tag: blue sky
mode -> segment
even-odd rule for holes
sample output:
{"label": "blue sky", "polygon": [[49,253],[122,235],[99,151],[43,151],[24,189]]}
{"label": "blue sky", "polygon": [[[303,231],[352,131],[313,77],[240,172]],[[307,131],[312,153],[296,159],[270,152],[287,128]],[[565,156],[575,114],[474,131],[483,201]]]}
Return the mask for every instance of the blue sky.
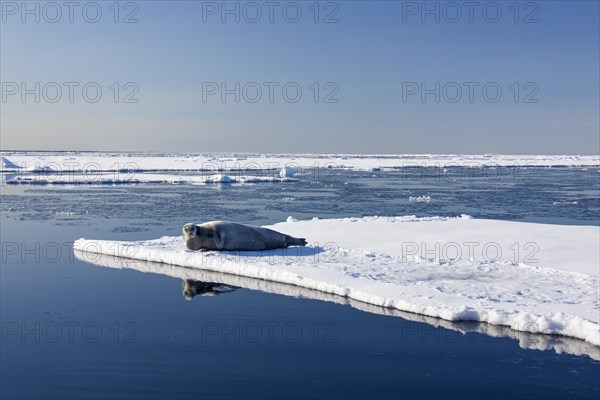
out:
{"label": "blue sky", "polygon": [[[526,2],[477,2],[471,19],[465,2],[426,2],[429,10],[439,9],[439,23],[434,14],[421,15],[423,2],[384,1],[292,2],[227,2],[227,8],[240,10],[238,23],[233,14],[222,15],[224,2],[185,1],[181,2],[152,1],[120,2],[116,24],[114,1],[98,2],[102,14],[94,24],[95,5],[78,1],[70,23],[67,8],[61,6],[62,17],[54,24],[55,10],[45,2],[27,2],[31,10],[38,4],[40,23],[34,21],[36,14],[24,14],[21,2],[3,2],[0,45],[2,93],[1,112],[1,149],[151,150],[173,152],[268,152],[427,153],[600,154],[599,97],[599,1],[548,1]],[[96,103],[85,100],[82,87],[89,84],[102,90],[102,95]],[[234,92],[221,97],[221,85],[235,92],[239,83],[239,103]],[[74,82],[72,103],[65,82]],[[251,22],[257,8],[263,13],[256,23]],[[125,17],[131,13],[137,23],[124,23]],[[32,93],[22,98],[23,83]],[[56,85],[63,91],[55,103],[49,101],[57,98]],[[128,93],[138,103],[124,102]],[[273,22],[269,21],[269,7],[273,7]],[[303,95],[293,102],[298,87]],[[273,88],[273,102],[269,101],[269,87]],[[434,91],[421,97],[422,88]],[[298,8],[303,14],[293,23]],[[338,22],[324,23],[326,16]],[[494,101],[499,87],[502,96]]]}

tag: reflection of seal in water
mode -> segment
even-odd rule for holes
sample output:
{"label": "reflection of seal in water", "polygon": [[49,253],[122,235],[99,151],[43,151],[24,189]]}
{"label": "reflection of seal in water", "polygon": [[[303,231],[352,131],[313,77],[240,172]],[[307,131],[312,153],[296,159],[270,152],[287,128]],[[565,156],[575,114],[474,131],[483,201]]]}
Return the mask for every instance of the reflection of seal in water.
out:
{"label": "reflection of seal in water", "polygon": [[223,250],[257,251],[284,248],[291,246],[306,246],[306,240],[302,238],[296,238],[270,229],[230,222],[220,221],[212,221],[197,225],[192,223],[184,225],[183,230],[184,241],[187,248],[194,251]]}
{"label": "reflection of seal in water", "polygon": [[191,301],[194,297],[198,295],[203,296],[215,296],[220,294],[234,291],[237,288],[219,283],[198,281],[189,279],[185,279],[183,282],[182,292],[185,300]]}

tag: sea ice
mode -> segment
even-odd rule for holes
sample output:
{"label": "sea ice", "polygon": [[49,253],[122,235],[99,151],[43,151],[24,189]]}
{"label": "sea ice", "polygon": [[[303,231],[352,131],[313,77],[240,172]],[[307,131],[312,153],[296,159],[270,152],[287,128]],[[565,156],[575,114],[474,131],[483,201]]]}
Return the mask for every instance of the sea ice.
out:
{"label": "sea ice", "polygon": [[479,321],[527,332],[560,335],[581,339],[600,346],[599,313],[600,226],[569,226],[477,219],[464,216],[454,218],[405,216],[401,217],[370,217],[297,221],[292,218],[269,227],[288,234],[307,238],[309,246],[258,252],[193,252],[186,249],[181,237],[163,237],[159,239],[133,242],[80,239],[75,242],[74,248],[79,251],[114,256],[237,275],[301,287],[348,298],[376,306],[454,321]]}

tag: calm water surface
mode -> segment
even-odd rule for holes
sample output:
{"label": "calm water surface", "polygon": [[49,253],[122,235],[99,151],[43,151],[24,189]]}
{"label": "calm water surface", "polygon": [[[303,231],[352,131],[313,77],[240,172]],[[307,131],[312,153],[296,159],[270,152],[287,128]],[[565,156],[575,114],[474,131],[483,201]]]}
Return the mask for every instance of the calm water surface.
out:
{"label": "calm water surface", "polygon": [[[0,269],[0,317],[2,324],[0,395],[1,399],[164,398],[385,398],[414,397],[505,398],[516,393],[521,397],[552,398],[600,398],[600,363],[591,357],[585,343],[567,342],[571,354],[541,349],[559,338],[500,333],[479,324],[453,324],[386,311],[295,289],[178,269],[169,275],[141,272],[164,266],[122,265],[115,261],[88,263],[73,256],[72,242],[80,237],[121,240],[139,240],[179,234],[183,223],[222,219],[262,225],[282,221],[290,215],[300,219],[376,215],[452,216],[463,213],[482,218],[599,226],[600,222],[600,174],[597,169],[554,168],[518,171],[503,168],[487,171],[450,170],[442,178],[434,168],[407,172],[365,172],[331,171],[301,175],[298,182],[246,185],[2,186],[2,265]],[[428,203],[409,202],[411,196],[431,196]],[[185,300],[182,290],[199,294]]]}

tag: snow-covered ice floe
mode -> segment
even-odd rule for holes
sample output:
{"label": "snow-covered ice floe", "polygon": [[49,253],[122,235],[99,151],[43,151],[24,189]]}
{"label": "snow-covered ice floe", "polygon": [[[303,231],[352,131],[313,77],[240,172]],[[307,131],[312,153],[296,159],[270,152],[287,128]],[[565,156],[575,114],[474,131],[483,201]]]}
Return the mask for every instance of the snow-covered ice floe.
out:
{"label": "snow-covered ice floe", "polygon": [[199,173],[195,175],[164,174],[152,173],[125,174],[121,175],[108,173],[91,173],[89,174],[6,174],[3,179],[3,183],[10,184],[49,185],[109,185],[132,184],[181,184],[196,185],[219,184],[243,184],[269,182],[293,182],[298,180],[296,178],[275,176],[259,176],[235,174],[203,174]]}
{"label": "snow-covered ice floe", "polygon": [[298,180],[292,176],[310,175],[314,177],[325,176],[335,170],[378,171],[412,171],[416,168],[437,167],[442,175],[456,173],[455,168],[480,169],[492,177],[497,167],[517,168],[530,170],[540,167],[600,167],[600,156],[545,155],[464,155],[460,154],[438,155],[353,155],[331,154],[172,154],[150,153],[94,152],[34,152],[4,151],[0,154],[0,169],[3,184],[98,184],[167,183],[187,184],[280,182]]}
{"label": "snow-covered ice floe", "polygon": [[558,335],[581,339],[600,346],[599,313],[600,228],[593,226],[568,226],[476,219],[464,216],[454,218],[436,217],[374,217],[297,221],[292,218],[269,227],[294,236],[307,238],[309,246],[258,252],[193,252],[185,249],[181,237],[163,237],[159,239],[131,242],[79,239],[73,244],[76,250],[230,274],[296,286],[359,301],[371,305],[452,321],[479,321],[527,332]]}
{"label": "snow-covered ice floe", "polygon": [[175,154],[149,153],[95,152],[20,152],[2,151],[0,155],[1,172],[71,172],[94,171],[98,172],[119,171],[138,171],[142,172],[163,171],[197,171],[276,170],[281,177],[289,177],[295,172],[301,169],[316,168],[324,169],[337,168],[367,171],[376,171],[418,167],[438,167],[442,168],[465,167],[477,168],[506,166],[531,167],[600,167],[600,156],[558,155],[511,155],[489,154],[476,155],[454,154],[437,154],[357,155],[331,154]]}

